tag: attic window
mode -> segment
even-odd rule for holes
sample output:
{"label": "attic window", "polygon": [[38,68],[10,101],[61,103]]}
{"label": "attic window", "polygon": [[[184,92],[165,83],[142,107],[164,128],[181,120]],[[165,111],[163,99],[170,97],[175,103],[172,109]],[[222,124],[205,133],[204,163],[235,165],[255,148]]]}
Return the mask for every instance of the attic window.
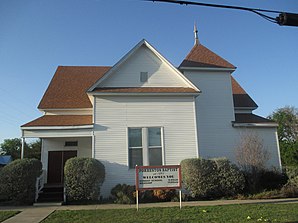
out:
{"label": "attic window", "polygon": [[65,141],[65,147],[71,147],[78,146],[78,141]]}
{"label": "attic window", "polygon": [[143,82],[144,83],[148,81],[148,72],[140,72],[140,82]]}

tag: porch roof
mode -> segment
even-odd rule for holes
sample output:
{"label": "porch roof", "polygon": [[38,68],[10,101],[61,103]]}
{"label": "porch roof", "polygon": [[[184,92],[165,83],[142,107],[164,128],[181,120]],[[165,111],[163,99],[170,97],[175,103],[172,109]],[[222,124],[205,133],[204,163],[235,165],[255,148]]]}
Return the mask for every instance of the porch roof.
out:
{"label": "porch roof", "polygon": [[92,119],[92,115],[45,115],[43,116],[38,118],[32,121],[21,126],[22,127],[28,127],[55,126],[75,126],[92,125],[93,123]]}

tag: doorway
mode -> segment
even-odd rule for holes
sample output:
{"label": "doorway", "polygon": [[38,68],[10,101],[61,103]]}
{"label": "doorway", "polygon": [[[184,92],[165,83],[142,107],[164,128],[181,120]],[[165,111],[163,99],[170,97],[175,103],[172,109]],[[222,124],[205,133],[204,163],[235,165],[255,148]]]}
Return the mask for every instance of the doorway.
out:
{"label": "doorway", "polygon": [[74,157],[77,157],[77,151],[75,150],[72,150],[68,151],[49,151],[48,154],[48,169],[47,180],[47,184],[63,184],[64,180],[64,167],[67,160]]}

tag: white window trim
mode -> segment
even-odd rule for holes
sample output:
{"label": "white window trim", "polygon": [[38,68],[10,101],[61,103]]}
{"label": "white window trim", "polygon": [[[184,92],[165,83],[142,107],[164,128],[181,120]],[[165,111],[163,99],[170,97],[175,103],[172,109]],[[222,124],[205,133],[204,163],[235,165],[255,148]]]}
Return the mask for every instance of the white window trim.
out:
{"label": "white window trim", "polygon": [[[164,139],[164,128],[161,126],[145,126],[147,127],[141,126],[143,127],[137,126],[126,127],[126,131],[127,149],[127,165],[129,170],[133,170],[136,168],[130,168],[129,163],[130,163],[129,150],[132,149],[136,148],[137,149],[142,148],[143,160],[143,166],[148,166],[149,164],[149,155],[148,128],[160,128],[161,132],[161,146],[154,146],[150,146],[150,148],[159,148],[161,147],[162,161],[162,165],[165,165],[165,158]],[[133,129],[134,128],[141,128],[142,130],[142,147],[129,147],[129,129]]]}

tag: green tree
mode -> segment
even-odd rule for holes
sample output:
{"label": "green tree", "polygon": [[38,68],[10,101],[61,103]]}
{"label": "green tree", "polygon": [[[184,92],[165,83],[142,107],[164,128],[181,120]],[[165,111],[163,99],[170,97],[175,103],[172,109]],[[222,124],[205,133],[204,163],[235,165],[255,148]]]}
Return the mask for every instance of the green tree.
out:
{"label": "green tree", "polygon": [[39,160],[40,160],[41,154],[41,144],[42,144],[40,139],[39,139],[35,141],[34,141],[30,143],[29,143],[28,147],[29,147],[25,152],[24,156],[27,158],[35,158]]}
{"label": "green tree", "polygon": [[285,106],[285,107],[275,110],[268,118],[278,123],[278,130],[277,128],[280,148],[281,158],[282,164],[286,166],[298,166],[298,109],[292,106]]}
{"label": "green tree", "polygon": [[[14,138],[12,139],[5,139],[3,143],[0,144],[0,147],[2,151],[1,153],[4,155],[11,155],[13,160],[17,159],[21,157],[21,152],[22,142],[20,138]],[[38,140],[28,144],[28,143],[25,142],[24,147],[24,157],[29,158],[33,158],[40,159],[41,141],[42,140]]]}
{"label": "green tree", "polygon": [[285,107],[275,110],[268,118],[278,123],[278,134],[279,142],[288,142],[286,143],[296,142],[298,139],[298,109],[292,106],[285,106]]}

